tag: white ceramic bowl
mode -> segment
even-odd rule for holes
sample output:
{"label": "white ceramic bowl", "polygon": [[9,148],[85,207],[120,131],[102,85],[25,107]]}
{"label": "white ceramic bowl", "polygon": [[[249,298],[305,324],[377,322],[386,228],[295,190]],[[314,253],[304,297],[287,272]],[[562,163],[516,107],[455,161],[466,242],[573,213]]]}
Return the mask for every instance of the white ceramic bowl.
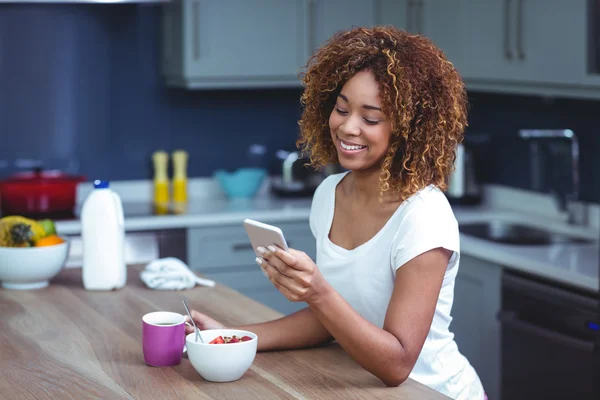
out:
{"label": "white ceramic bowl", "polygon": [[[256,334],[248,331],[232,329],[201,330],[202,339],[204,343],[194,341],[196,333],[192,333],[186,336],[186,342],[188,358],[196,371],[207,381],[218,382],[228,382],[238,380],[243,376],[253,363],[257,350],[257,345],[258,339]],[[253,339],[244,342],[224,344],[209,344],[210,341],[219,336],[234,336],[241,337],[247,335]]]}
{"label": "white ceramic bowl", "polygon": [[22,290],[42,288],[48,286],[49,280],[56,276],[63,268],[67,259],[69,250],[69,242],[64,238],[65,242],[60,244],[50,246],[38,247],[20,248],[0,247],[0,279],[3,288]]}

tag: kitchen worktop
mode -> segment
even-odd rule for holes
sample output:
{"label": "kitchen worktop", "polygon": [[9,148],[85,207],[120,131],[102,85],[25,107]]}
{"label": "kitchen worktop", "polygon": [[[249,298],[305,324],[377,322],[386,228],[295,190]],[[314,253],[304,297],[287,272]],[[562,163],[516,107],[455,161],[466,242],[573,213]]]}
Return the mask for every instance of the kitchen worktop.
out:
{"label": "kitchen worktop", "polygon": [[110,292],[90,292],[83,289],[80,269],[65,269],[53,280],[48,288],[32,291],[0,290],[2,308],[0,354],[0,392],[3,398],[20,399],[78,398],[129,399],[169,399],[173,398],[192,399],[345,399],[349,398],[380,399],[442,400],[447,397],[411,379],[397,387],[386,387],[381,381],[358,365],[336,344],[305,350],[259,353],[249,371],[238,381],[227,383],[213,383],[205,381],[199,376],[185,356],[179,366],[160,368],[147,366],[143,360],[141,341],[142,315],[155,311],[185,312],[181,303],[182,297],[193,308],[218,318],[230,326],[259,322],[281,317],[279,313],[221,285],[212,288],[200,287],[180,292],[149,290],[139,279],[140,266],[130,266],[128,270],[128,282],[124,289]]}
{"label": "kitchen worktop", "polygon": [[[208,226],[241,225],[245,217],[273,224],[292,221],[308,221],[311,198],[285,199],[265,195],[247,200],[229,200],[223,197],[191,199],[185,214],[153,215],[150,202],[124,201],[125,225],[127,231],[137,231]],[[598,292],[598,271],[600,250],[597,243],[587,244],[554,244],[546,246],[523,246],[500,244],[461,234],[461,254],[474,256],[506,267],[553,280],[588,291]],[[492,219],[502,219],[529,223],[548,227],[549,223],[545,218],[537,217],[530,213],[523,213],[512,210],[503,210],[484,206],[478,207],[452,206],[459,224],[471,221],[484,221]],[[552,227],[565,232],[577,233],[598,240],[598,233],[597,229],[579,228],[553,221]],[[81,227],[77,219],[56,222],[59,234],[72,235],[79,234]]]}
{"label": "kitchen worktop", "polygon": [[[170,213],[163,215],[154,214],[151,202],[135,201],[124,201],[123,206],[125,217],[125,230],[133,231],[205,226],[233,224],[241,224],[246,217],[266,222],[308,220],[311,198],[287,199],[282,199],[270,196],[263,196],[250,199],[237,199],[231,200],[224,198],[202,198],[190,200],[185,212],[181,214]],[[81,224],[79,220],[76,218],[56,221],[56,229],[61,235],[78,234],[81,230]]]}

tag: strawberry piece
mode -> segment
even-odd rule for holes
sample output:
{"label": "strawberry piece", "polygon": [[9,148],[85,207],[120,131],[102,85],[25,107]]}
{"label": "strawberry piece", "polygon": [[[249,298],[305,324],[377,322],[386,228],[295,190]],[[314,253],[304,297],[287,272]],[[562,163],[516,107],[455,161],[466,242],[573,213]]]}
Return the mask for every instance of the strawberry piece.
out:
{"label": "strawberry piece", "polygon": [[229,342],[230,343],[236,343],[240,342],[240,339],[234,336]]}
{"label": "strawberry piece", "polygon": [[240,339],[243,341],[248,341],[252,339],[252,338],[248,336],[244,336]]}
{"label": "strawberry piece", "polygon": [[224,344],[224,340],[222,336],[221,336],[216,337],[216,338],[209,342],[209,344]]}

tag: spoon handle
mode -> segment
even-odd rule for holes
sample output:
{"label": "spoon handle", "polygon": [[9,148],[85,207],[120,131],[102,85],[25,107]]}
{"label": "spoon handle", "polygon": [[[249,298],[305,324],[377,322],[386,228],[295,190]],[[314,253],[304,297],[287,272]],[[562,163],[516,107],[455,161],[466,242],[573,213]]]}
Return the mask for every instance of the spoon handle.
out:
{"label": "spoon handle", "polygon": [[182,301],[186,310],[187,313],[195,329],[196,335],[196,341],[197,343],[199,337],[200,339],[200,340],[203,344],[204,342],[200,334],[199,335],[199,330],[196,325],[191,315],[191,313],[189,309],[185,300],[183,298]]}

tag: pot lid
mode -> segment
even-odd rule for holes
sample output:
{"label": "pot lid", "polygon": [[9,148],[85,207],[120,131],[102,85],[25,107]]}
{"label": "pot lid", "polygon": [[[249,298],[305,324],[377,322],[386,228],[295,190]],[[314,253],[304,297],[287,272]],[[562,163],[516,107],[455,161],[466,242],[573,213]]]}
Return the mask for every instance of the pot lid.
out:
{"label": "pot lid", "polygon": [[32,171],[18,172],[8,177],[4,182],[43,183],[74,182],[72,181],[85,181],[85,177],[78,175],[69,175],[59,170],[39,170],[37,169]]}

